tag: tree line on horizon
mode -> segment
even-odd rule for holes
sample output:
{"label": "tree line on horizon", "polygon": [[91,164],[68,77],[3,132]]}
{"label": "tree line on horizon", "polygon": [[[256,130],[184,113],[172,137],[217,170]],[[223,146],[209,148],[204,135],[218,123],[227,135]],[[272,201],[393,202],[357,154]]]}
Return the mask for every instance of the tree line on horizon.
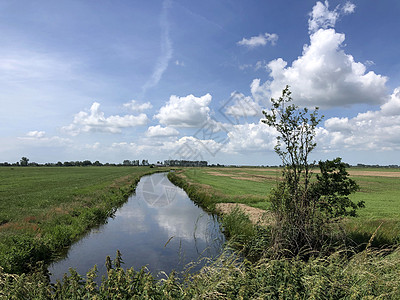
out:
{"label": "tree line on horizon", "polygon": [[[97,160],[93,162],[89,160],[77,161],[67,161],[63,162],[59,161],[56,163],[46,163],[42,164],[34,162],[29,162],[29,159],[26,157],[22,157],[19,162],[11,163],[6,162],[0,163],[0,166],[17,167],[38,166],[55,167],[92,166],[155,166],[166,166],[197,167],[208,167],[208,161],[199,161],[177,160],[165,160],[164,163],[157,161],[157,164],[151,164],[147,159],[139,160],[123,160],[123,162],[118,164],[116,163],[102,163]],[[222,165],[217,164],[221,167]]]}
{"label": "tree line on horizon", "polygon": [[[186,167],[241,167],[238,165],[233,165],[213,164],[209,165],[207,161],[174,160],[164,160],[164,163],[158,160],[156,164],[149,163],[149,161],[144,159],[140,161],[141,160],[125,160],[121,163],[102,163],[97,160],[93,162],[89,160],[77,161],[67,161],[63,162],[59,161],[56,163],[43,163],[29,162],[29,159],[26,157],[22,157],[19,161],[14,163],[4,162],[0,162],[0,167],[16,167],[35,166],[58,167],[86,166],[155,166]],[[347,163],[345,163],[346,168],[354,167],[363,168],[400,168],[400,165],[394,164],[389,165],[369,164],[363,164],[359,163],[355,165],[351,165]],[[282,165],[277,166],[275,165],[267,166],[269,165],[262,165],[261,167],[282,167]],[[259,167],[261,166],[252,166],[255,167]]]}

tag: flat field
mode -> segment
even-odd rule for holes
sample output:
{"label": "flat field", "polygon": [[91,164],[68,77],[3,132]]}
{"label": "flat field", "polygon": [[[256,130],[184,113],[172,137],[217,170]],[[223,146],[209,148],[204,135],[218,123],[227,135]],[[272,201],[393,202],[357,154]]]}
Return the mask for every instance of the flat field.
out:
{"label": "flat field", "polygon": [[142,175],[157,171],[160,169],[144,167],[4,167],[0,167],[0,266],[10,272],[23,272],[28,268],[28,264],[33,264],[39,260],[48,259],[59,250],[69,245],[90,228],[100,223],[113,213],[114,209],[123,203],[135,188],[137,182]]}
{"label": "flat field", "polygon": [[[365,208],[358,210],[358,217],[344,219],[344,228],[359,242],[368,240],[378,227],[382,223],[375,237],[377,244],[391,244],[400,242],[400,169],[372,168],[353,168],[348,169],[350,176],[360,185],[360,190],[349,197],[356,202],[363,200],[365,204]],[[271,190],[281,179],[281,170],[274,168],[193,168],[184,170],[183,174],[191,183],[201,185],[216,202],[229,202],[242,203],[254,207],[265,209],[269,208],[268,196]]]}

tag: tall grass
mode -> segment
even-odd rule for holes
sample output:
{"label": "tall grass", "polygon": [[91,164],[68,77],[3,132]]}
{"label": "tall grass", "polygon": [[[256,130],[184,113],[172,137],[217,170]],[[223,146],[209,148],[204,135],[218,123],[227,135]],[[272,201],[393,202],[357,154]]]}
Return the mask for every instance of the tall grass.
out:
{"label": "tall grass", "polygon": [[96,266],[83,277],[71,269],[68,275],[54,285],[50,284],[45,272],[40,267],[29,275],[11,275],[0,270],[0,297],[7,299],[400,299],[400,248],[389,254],[370,250],[366,250],[347,259],[347,254],[339,250],[327,257],[312,258],[307,262],[297,258],[264,260],[251,264],[245,261],[238,261],[235,257],[224,254],[217,260],[202,268],[200,272],[181,279],[173,273],[164,275],[163,279],[157,280],[144,268],[138,270],[124,269],[117,263],[118,258],[109,264],[107,276],[103,277],[100,284],[96,283]]}

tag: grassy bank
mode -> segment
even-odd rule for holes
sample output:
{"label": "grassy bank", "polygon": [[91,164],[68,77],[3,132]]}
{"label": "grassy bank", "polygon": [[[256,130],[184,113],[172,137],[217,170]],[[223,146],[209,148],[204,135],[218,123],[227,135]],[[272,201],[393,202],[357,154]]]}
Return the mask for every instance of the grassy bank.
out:
{"label": "grassy bank", "polygon": [[[366,207],[358,211],[358,217],[345,219],[342,224],[349,237],[357,243],[366,243],[379,226],[373,242],[373,246],[380,246],[400,243],[400,172],[396,169],[381,169],[349,168],[350,176],[360,185],[360,191],[350,196],[356,202],[363,200]],[[191,198],[212,211],[216,208],[214,204],[228,202],[235,203],[242,203],[250,206],[268,210],[269,205],[268,196],[272,188],[276,187],[280,179],[281,170],[271,168],[189,168],[168,176],[172,181],[186,190]]]}
{"label": "grassy bank", "polygon": [[135,188],[141,176],[159,171],[148,167],[73,167],[69,168],[45,167],[23,167],[15,168],[1,167],[0,175],[0,265],[6,272],[21,273],[29,270],[38,261],[50,259],[60,251],[75,241],[90,228],[103,222],[112,215],[116,208],[123,204]]}
{"label": "grassy bank", "polygon": [[367,250],[353,256],[348,260],[338,251],[328,257],[311,259],[307,262],[295,258],[263,261],[252,264],[235,261],[232,257],[225,256],[203,268],[201,272],[190,275],[186,278],[177,279],[174,274],[165,274],[163,280],[158,281],[144,268],[137,270],[121,268],[118,259],[114,259],[114,265],[110,262],[107,277],[103,277],[100,286],[95,282],[96,274],[95,268],[88,272],[86,276],[82,276],[71,270],[71,274],[55,285],[50,285],[44,273],[39,271],[27,275],[17,276],[4,273],[0,270],[0,298],[9,299],[400,299],[400,254],[398,250],[388,255]]}

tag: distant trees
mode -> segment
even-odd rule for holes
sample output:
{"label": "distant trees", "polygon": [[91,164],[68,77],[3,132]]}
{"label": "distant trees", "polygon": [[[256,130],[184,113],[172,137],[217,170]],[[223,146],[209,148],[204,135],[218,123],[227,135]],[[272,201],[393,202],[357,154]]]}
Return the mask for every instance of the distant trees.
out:
{"label": "distant trees", "polygon": [[[149,163],[148,159],[138,160],[130,160],[126,159],[122,161],[123,162],[118,164],[114,163],[102,163],[98,160],[93,162],[89,160],[77,161],[68,161],[52,163],[48,162],[43,164],[41,164],[34,162],[29,162],[29,159],[25,157],[22,157],[21,160],[14,163],[3,162],[2,164],[0,161],[0,166],[35,166],[58,167],[66,167],[89,166],[151,166],[155,166]],[[157,161],[156,166],[162,166],[162,165],[169,166],[194,167],[208,167],[208,161],[200,161],[178,160],[165,160],[163,165],[162,161]],[[218,164],[212,166],[224,166],[222,165]]]}
{"label": "distant trees", "polygon": [[124,160],[122,164],[125,166],[131,166],[132,164],[130,160]]}
{"label": "distant trees", "polygon": [[22,157],[20,161],[20,165],[23,166],[28,166],[29,159],[26,157]]}
{"label": "distant trees", "polygon": [[164,163],[165,166],[172,166],[191,167],[207,167],[208,163],[207,161],[197,161],[179,160],[165,160]]}
{"label": "distant trees", "polygon": [[[140,164],[140,161],[138,160],[124,160],[122,164],[124,166],[139,166]],[[142,164],[140,165],[145,166],[148,166],[149,164],[148,160],[142,160]]]}
{"label": "distant trees", "polygon": [[275,128],[278,134],[275,150],[283,162],[283,180],[272,192],[270,198],[272,211],[276,218],[276,224],[273,229],[272,240],[275,249],[296,255],[305,250],[315,250],[321,248],[331,229],[330,226],[335,218],[347,215],[355,215],[356,209],[364,206],[363,202],[353,203],[347,196],[358,189],[357,184],[349,177],[344,164],[339,157],[331,161],[319,162],[320,173],[315,180],[311,180],[314,163],[310,163],[310,154],[316,146],[315,138],[316,134],[316,127],[323,118],[318,116],[318,107],[312,113],[306,108],[302,109],[291,103],[292,99],[290,89],[287,85],[279,99],[271,99],[272,106],[271,111],[262,111],[266,119],[262,121],[271,127]]}

